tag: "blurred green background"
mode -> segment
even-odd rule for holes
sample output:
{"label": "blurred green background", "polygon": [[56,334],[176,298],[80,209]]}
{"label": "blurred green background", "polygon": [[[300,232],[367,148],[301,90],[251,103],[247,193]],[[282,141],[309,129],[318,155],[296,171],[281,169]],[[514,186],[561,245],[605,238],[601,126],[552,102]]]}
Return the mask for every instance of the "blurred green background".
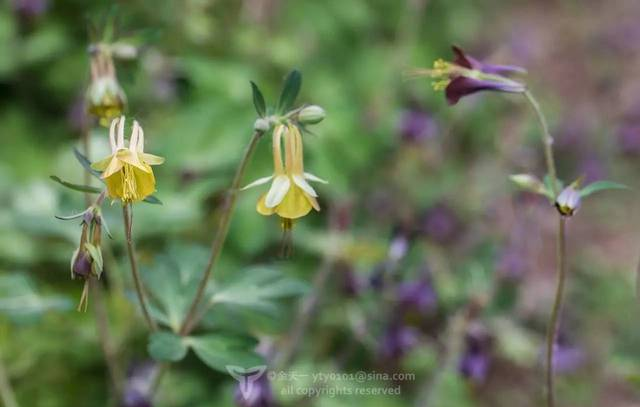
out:
{"label": "blurred green background", "polygon": [[[543,341],[554,290],[554,212],[545,200],[515,190],[508,182],[508,174],[529,172],[542,176],[544,168],[537,124],[523,97],[481,93],[448,108],[441,92],[434,92],[427,79],[407,80],[403,73],[410,68],[430,66],[435,58],[449,59],[451,43],[490,62],[515,64],[528,68],[527,82],[551,121],[560,176],[567,182],[583,174],[588,180],[609,179],[629,185],[633,190],[595,195],[569,223],[569,282],[557,352],[559,406],[640,406],[640,331],[634,285],[638,243],[637,193],[640,150],[640,49],[640,3],[634,0],[447,1],[437,0],[234,0],[136,1],[6,0],[0,6],[0,300],[0,389],[7,407],[13,392],[20,406],[148,406],[150,357],[147,351],[148,332],[138,312],[127,266],[119,204],[105,205],[104,212],[115,238],[105,242],[104,301],[92,297],[86,314],[74,311],[83,283],[69,278],[69,260],[81,234],[79,224],[53,218],[84,210],[84,197],[48,180],[51,174],[81,184],[85,176],[73,155],[84,125],[83,98],[89,82],[88,28],[115,14],[116,36],[139,45],[138,59],[116,62],[119,81],[128,97],[127,117],[136,117],[145,129],[147,151],[167,158],[155,173],[162,206],[141,204],[134,208],[134,231],[139,259],[158,308],[169,308],[182,300],[179,288],[200,269],[217,224],[219,205],[255,121],[249,80],[258,83],[270,104],[275,104],[284,75],[294,67],[304,73],[299,103],[319,104],[328,116],[305,137],[306,169],[331,182],[318,187],[322,212],[307,216],[294,227],[294,255],[289,259],[278,258],[281,235],[277,218],[259,216],[254,209],[261,188],[242,193],[213,285],[236,284],[230,300],[212,308],[199,332],[243,332],[260,340],[257,350],[274,370],[278,356],[291,350],[290,331],[303,298],[317,299],[294,359],[279,370],[304,375],[296,381],[269,374],[254,401],[241,400],[232,376],[206,367],[193,352],[168,370],[152,403],[159,406],[261,405],[491,407],[541,405]],[[125,398],[114,396],[96,328],[94,302],[105,304],[116,359],[125,379]],[[411,380],[333,380],[321,386],[309,382],[314,372],[361,372],[412,373]],[[316,397],[285,392],[292,383],[296,389],[400,388],[400,394],[371,396],[325,393]],[[250,165],[245,182],[271,173],[270,140],[264,137]],[[93,125],[90,157],[95,160],[108,154],[107,130]],[[241,291],[246,287],[270,283],[260,301]]]}

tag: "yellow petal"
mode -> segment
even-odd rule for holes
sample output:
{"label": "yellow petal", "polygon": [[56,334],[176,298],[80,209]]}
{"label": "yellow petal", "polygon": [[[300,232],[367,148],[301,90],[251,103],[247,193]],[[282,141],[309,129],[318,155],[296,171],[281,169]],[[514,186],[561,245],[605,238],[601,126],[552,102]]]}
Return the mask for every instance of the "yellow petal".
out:
{"label": "yellow petal", "polygon": [[141,161],[149,165],[159,165],[164,163],[165,159],[162,157],[151,154],[145,153],[139,153],[140,162]]}
{"label": "yellow petal", "polygon": [[295,184],[291,186],[291,187],[280,204],[275,207],[275,212],[281,217],[291,219],[296,219],[305,216],[311,211],[312,207],[307,195]]}
{"label": "yellow petal", "polygon": [[320,211],[320,207],[318,202],[316,198],[310,195],[306,194],[306,198],[310,201],[309,202],[314,209],[319,212]]}
{"label": "yellow petal", "polygon": [[268,208],[265,203],[266,195],[268,194],[264,193],[259,199],[256,206],[256,209],[258,213],[265,216],[269,216],[275,213],[275,208]]}
{"label": "yellow petal", "polygon": [[116,156],[119,160],[123,162],[131,165],[143,171],[147,172],[151,171],[150,167],[145,165],[138,159],[138,154],[126,149],[122,149],[117,152]]}
{"label": "yellow petal", "polygon": [[91,164],[91,168],[98,171],[104,171],[108,166],[114,158],[114,156],[112,155]]}
{"label": "yellow petal", "polygon": [[137,200],[142,200],[155,192],[155,178],[151,168],[147,166],[148,171],[142,171],[135,167],[133,168],[133,172],[135,179]]}
{"label": "yellow petal", "polygon": [[123,175],[121,171],[119,171],[104,179],[106,185],[109,198],[114,199],[122,199],[123,195]]}
{"label": "yellow petal", "polygon": [[107,167],[104,171],[101,178],[105,179],[108,177],[112,176],[112,175],[121,171],[124,164],[115,156],[113,156]]}

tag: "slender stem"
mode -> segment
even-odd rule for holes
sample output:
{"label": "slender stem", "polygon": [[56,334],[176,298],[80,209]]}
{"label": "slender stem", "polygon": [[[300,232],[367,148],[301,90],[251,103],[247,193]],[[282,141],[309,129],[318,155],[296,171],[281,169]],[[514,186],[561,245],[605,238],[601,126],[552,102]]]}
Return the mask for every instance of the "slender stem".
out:
{"label": "slender stem", "polygon": [[129,204],[123,204],[123,214],[127,248],[128,256],[130,260],[130,265],[133,279],[141,310],[146,321],[151,331],[157,331],[157,326],[154,320],[152,319],[148,310],[146,296],[138,270],[132,238],[132,217]]}
{"label": "slender stem", "polygon": [[554,367],[553,363],[554,347],[557,337],[559,325],[560,314],[562,309],[564,288],[566,277],[565,255],[566,251],[566,239],[565,235],[566,221],[565,217],[560,217],[558,223],[557,256],[557,264],[558,270],[556,291],[546,339],[546,381],[547,391],[546,398],[548,407],[552,407],[555,405],[554,388]]}
{"label": "slender stem", "polygon": [[212,243],[210,256],[203,275],[192,303],[179,331],[182,336],[187,335],[193,328],[197,322],[197,312],[204,295],[210,277],[214,269],[221,252],[228,233],[229,227],[234,210],[239,188],[247,166],[251,158],[259,140],[264,132],[256,130],[254,132],[237,169],[229,191],[227,193],[223,206],[218,228]]}
{"label": "slender stem", "polygon": [[537,101],[528,90],[523,93],[535,112],[543,132],[543,144],[548,175],[551,177],[554,196],[558,196],[558,187],[556,167],[553,155],[553,145],[554,141],[549,131],[547,121]]}
{"label": "slender stem", "polygon": [[311,292],[302,301],[297,314],[296,318],[288,335],[288,342],[274,364],[282,370],[287,368],[294,358],[302,341],[305,332],[310,323],[329,276],[334,268],[331,260],[326,258],[314,278]]}
{"label": "slender stem", "polygon": [[0,357],[0,399],[5,407],[20,407],[17,401],[2,359]]}
{"label": "slender stem", "polygon": [[[546,403],[547,407],[555,407],[554,369],[553,364],[555,345],[558,333],[560,316],[562,308],[565,282],[566,278],[566,238],[565,234],[566,224],[566,218],[558,213],[558,225],[556,245],[556,257],[557,279],[555,297],[546,337],[546,364],[545,368],[546,382]],[[555,164],[553,154],[553,139],[550,134],[548,125],[545,117],[537,101],[529,91],[525,91],[525,96],[535,112],[543,132],[543,142],[548,175],[550,176],[554,197],[558,196],[558,182]]]}
{"label": "slender stem", "polygon": [[93,307],[96,318],[96,323],[102,349],[107,366],[111,379],[114,392],[117,398],[121,393],[121,387],[124,381],[124,377],[117,360],[117,352],[109,332],[109,322],[102,288],[98,280],[93,278],[88,279],[93,299]]}

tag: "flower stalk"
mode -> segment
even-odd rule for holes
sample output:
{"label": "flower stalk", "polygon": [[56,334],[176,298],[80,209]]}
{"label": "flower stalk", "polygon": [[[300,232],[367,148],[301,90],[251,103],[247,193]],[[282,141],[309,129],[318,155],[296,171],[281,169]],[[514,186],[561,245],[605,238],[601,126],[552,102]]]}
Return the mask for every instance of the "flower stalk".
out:
{"label": "flower stalk", "polygon": [[[565,234],[566,228],[566,218],[558,211],[558,225],[556,243],[556,258],[557,280],[553,306],[547,330],[546,341],[545,380],[546,403],[547,407],[555,407],[555,395],[554,368],[553,364],[555,344],[558,333],[560,313],[561,313],[564,294],[564,289],[566,277],[566,238]],[[537,101],[533,96],[530,91],[526,90],[524,95],[534,111],[542,129],[543,144],[548,177],[550,177],[554,201],[557,199],[559,191],[556,168],[553,153],[553,138],[550,134],[547,121]]]}
{"label": "flower stalk", "polygon": [[180,335],[187,335],[193,328],[197,322],[198,318],[198,310],[204,296],[211,275],[216,265],[225,242],[228,232],[231,220],[235,207],[240,185],[248,164],[252,157],[258,142],[264,133],[262,130],[255,130],[240,162],[231,185],[224,202],[218,228],[212,243],[211,248],[210,256],[203,275],[199,283],[197,291],[179,331]]}
{"label": "flower stalk", "polygon": [[142,313],[149,328],[153,332],[157,331],[158,328],[156,322],[151,318],[147,304],[147,297],[138,271],[137,262],[133,245],[132,234],[132,215],[129,204],[123,204],[123,214],[127,251],[130,262],[131,271],[138,299]]}

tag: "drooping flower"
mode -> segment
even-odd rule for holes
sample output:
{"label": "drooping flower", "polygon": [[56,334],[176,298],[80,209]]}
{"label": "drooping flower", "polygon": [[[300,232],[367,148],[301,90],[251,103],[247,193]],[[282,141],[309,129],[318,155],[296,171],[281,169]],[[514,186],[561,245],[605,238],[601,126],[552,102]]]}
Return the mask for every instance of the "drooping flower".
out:
{"label": "drooping flower", "polygon": [[577,187],[574,183],[565,188],[558,196],[556,200],[555,205],[560,214],[567,217],[573,216],[579,208],[581,204],[581,197],[580,192]]}
{"label": "drooping flower", "polygon": [[112,121],[110,129],[110,140],[112,155],[92,164],[92,168],[101,172],[107,186],[108,196],[112,199],[119,199],[125,204],[141,201],[155,192],[155,179],[151,165],[159,165],[164,162],[164,158],[155,155],[144,153],[144,133],[138,122],[134,120],[132,132],[128,148],[125,147],[124,130],[125,118],[123,116]]}
{"label": "drooping flower", "polygon": [[[284,230],[291,229],[294,220],[306,215],[313,209],[319,211],[320,207],[317,201],[317,193],[307,181],[326,183],[328,182],[312,174],[304,172],[303,159],[303,150],[302,137],[298,128],[291,124],[279,124],[273,132],[273,144],[274,174],[257,180],[244,187],[243,190],[273,181],[269,190],[259,198],[256,208],[259,213],[266,216],[277,214],[281,219]],[[282,158],[282,149],[283,139],[285,156],[284,164]]]}
{"label": "drooping flower", "polygon": [[495,91],[513,93],[521,93],[526,91],[526,86],[522,83],[511,79],[505,75],[527,72],[522,68],[516,66],[487,64],[465,54],[460,48],[452,46],[455,57],[454,62],[447,62],[441,59],[435,61],[432,69],[415,70],[417,76],[426,75],[434,79],[433,86],[435,90],[444,90],[448,103],[453,106],[463,97],[481,91]]}
{"label": "drooping flower", "polygon": [[98,118],[100,124],[104,126],[122,114],[126,105],[126,96],[117,79],[110,49],[104,46],[92,46],[91,51],[92,55],[91,60],[91,81],[86,93],[87,107],[88,112]]}

